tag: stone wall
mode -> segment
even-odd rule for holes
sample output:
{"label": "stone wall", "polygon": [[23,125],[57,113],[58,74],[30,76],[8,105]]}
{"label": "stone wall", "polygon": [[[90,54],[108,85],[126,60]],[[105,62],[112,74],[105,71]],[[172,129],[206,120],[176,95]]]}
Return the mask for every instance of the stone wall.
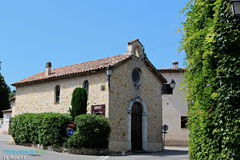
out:
{"label": "stone wall", "polygon": [[[71,107],[71,102],[73,90],[77,87],[82,87],[85,80],[89,80],[89,84],[88,107],[88,113],[91,113],[91,105],[95,105],[104,104],[106,105],[106,117],[108,117],[108,89],[107,76],[105,72],[103,73],[93,74],[91,75],[78,77],[74,78],[55,81],[37,84],[26,86],[16,88],[16,103],[13,109],[13,116],[24,113],[36,113],[49,112],[68,113],[69,107]],[[60,84],[60,103],[55,105],[55,86]],[[102,85],[105,86],[105,90],[101,91]]]}
{"label": "stone wall", "polygon": [[[91,106],[94,105],[106,104],[106,111],[105,116],[109,117],[111,129],[109,148],[110,152],[118,152],[123,150],[127,151],[132,149],[129,146],[129,122],[129,107],[133,99],[139,98],[144,104],[146,111],[144,119],[147,124],[143,123],[146,131],[143,135],[145,137],[144,143],[146,147],[144,149],[148,151],[162,151],[162,134],[161,130],[162,126],[162,105],[161,92],[162,84],[159,80],[145,64],[142,54],[138,57],[134,57],[131,59],[116,67],[113,67],[113,73],[111,77],[110,84],[111,87],[109,91],[106,72],[86,76],[43,83],[20,87],[16,87],[16,103],[13,109],[13,116],[25,113],[36,113],[49,112],[68,113],[69,108],[71,105],[72,92],[77,87],[82,87],[85,80],[89,80],[88,113],[91,113]],[[140,84],[136,86],[132,80],[132,70],[137,67],[141,69]],[[54,104],[55,94],[55,89],[56,85],[60,85],[60,104]],[[101,91],[102,86],[105,86],[105,90]]]}
{"label": "stone wall", "polygon": [[163,102],[163,124],[167,124],[169,128],[167,133],[166,136],[166,145],[179,146],[186,146],[188,145],[189,137],[189,130],[186,128],[181,128],[181,116],[187,116],[187,102],[185,98],[184,91],[179,89],[185,87],[180,83],[183,81],[184,77],[183,73],[162,73],[162,74],[167,80],[169,84],[173,78],[176,83],[176,84],[172,94],[166,95],[168,94],[163,94],[162,98]]}
{"label": "stone wall", "polygon": [[[139,96],[146,106],[147,112],[147,151],[162,151],[162,137],[161,133],[162,119],[162,109],[161,90],[162,84],[157,78],[147,67],[144,63],[142,57],[134,57],[134,58],[121,65],[116,68],[113,68],[113,74],[111,78],[110,98],[110,104],[109,115],[111,127],[110,143],[109,148],[111,152],[125,150],[125,151],[129,150],[129,146],[128,139],[129,138],[128,131],[128,111],[131,100]],[[135,86],[132,80],[132,70],[136,67],[141,69],[141,78],[139,87]]]}

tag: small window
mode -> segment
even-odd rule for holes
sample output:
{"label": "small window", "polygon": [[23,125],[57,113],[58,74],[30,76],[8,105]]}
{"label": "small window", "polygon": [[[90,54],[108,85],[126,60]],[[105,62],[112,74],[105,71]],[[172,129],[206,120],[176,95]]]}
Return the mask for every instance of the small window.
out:
{"label": "small window", "polygon": [[87,79],[86,81],[84,81],[83,87],[86,91],[87,96],[88,98],[89,88],[89,83]]}
{"label": "small window", "polygon": [[55,88],[55,103],[59,104],[58,103],[60,102],[60,86],[58,84]]}
{"label": "small window", "polygon": [[105,91],[105,85],[101,85],[101,91]]}
{"label": "small window", "polygon": [[171,84],[164,84],[162,87],[162,94],[173,94],[173,90],[170,85]]}
{"label": "small window", "polygon": [[135,85],[139,84],[140,80],[140,69],[136,68],[132,71],[132,79]]}
{"label": "small window", "polygon": [[188,120],[187,116],[181,116],[181,128],[187,128],[187,124]]}

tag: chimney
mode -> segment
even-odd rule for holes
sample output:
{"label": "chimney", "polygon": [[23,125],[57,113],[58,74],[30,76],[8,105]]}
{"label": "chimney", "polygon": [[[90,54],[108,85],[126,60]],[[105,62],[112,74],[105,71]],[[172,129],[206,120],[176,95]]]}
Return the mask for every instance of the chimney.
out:
{"label": "chimney", "polygon": [[174,61],[176,62],[172,62],[173,66],[173,69],[178,69],[178,61]]}
{"label": "chimney", "polygon": [[51,74],[51,66],[52,68],[51,62],[47,62],[46,65],[46,76],[52,75]]}

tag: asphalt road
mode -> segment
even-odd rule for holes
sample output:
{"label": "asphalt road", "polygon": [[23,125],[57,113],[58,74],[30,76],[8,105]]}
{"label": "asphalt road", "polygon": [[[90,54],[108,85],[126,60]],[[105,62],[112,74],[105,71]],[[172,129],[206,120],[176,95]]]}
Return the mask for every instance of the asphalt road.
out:
{"label": "asphalt road", "polygon": [[[188,158],[188,153],[187,148],[169,148],[168,146],[164,152],[152,153],[151,153],[129,154],[124,156],[120,155],[99,156],[79,155],[68,154],[60,153],[49,151],[44,151],[34,148],[22,146],[14,145],[8,143],[9,137],[7,136],[1,136],[0,134],[0,160],[4,159],[7,160],[187,160]],[[17,151],[24,151],[22,150],[30,152],[27,154],[14,154],[8,153],[6,152]],[[31,153],[31,152],[36,150],[40,152],[38,153]]]}

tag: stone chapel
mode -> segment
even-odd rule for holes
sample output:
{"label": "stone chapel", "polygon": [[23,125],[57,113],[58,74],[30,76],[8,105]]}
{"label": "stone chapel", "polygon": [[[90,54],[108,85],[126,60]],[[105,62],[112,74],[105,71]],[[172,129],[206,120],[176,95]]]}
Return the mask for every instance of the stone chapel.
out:
{"label": "stone chapel", "polygon": [[163,146],[162,133],[162,85],[167,81],[148,59],[145,55],[143,46],[140,41],[137,39],[128,43],[127,49],[126,53],[110,57],[54,69],[52,68],[52,64],[48,62],[45,70],[15,83],[11,85],[16,86],[16,99],[14,107],[12,108],[13,116],[25,113],[36,113],[49,112],[68,113],[69,106],[71,108],[71,101],[73,90],[77,87],[84,87],[88,95],[88,113],[102,115],[110,119],[111,132],[109,142],[109,151],[113,152],[137,150],[152,151],[161,151]]}

